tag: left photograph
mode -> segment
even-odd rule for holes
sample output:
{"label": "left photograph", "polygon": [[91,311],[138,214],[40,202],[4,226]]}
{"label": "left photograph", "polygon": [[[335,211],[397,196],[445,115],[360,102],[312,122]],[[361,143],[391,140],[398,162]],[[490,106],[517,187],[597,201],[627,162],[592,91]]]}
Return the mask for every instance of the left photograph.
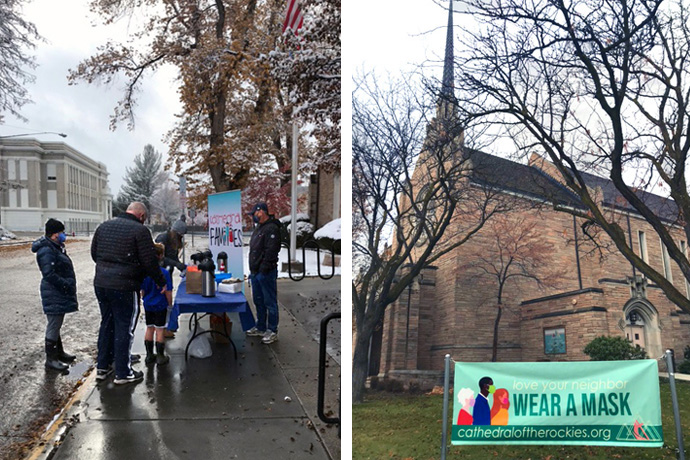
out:
{"label": "left photograph", "polygon": [[265,457],[341,459],[341,0],[214,1],[166,0],[141,2],[80,0],[66,8],[47,0],[11,0],[0,5],[0,291],[0,383],[0,460],[104,458],[261,458]]}

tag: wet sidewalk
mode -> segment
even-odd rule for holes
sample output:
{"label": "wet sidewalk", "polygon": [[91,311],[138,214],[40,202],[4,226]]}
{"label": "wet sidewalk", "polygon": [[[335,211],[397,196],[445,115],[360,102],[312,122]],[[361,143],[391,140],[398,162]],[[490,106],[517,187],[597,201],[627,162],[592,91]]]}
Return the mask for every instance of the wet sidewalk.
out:
{"label": "wet sidewalk", "polygon": [[[291,296],[281,301],[279,341],[269,345],[262,344],[260,337],[245,337],[238,324],[233,324],[232,336],[238,350],[238,360],[234,358],[231,345],[212,343],[212,356],[204,359],[190,358],[185,361],[185,348],[189,336],[187,315],[180,316],[180,328],[175,338],[166,342],[171,361],[165,366],[134,364],[135,369],[144,370],[144,381],[138,384],[114,385],[111,378],[97,384],[92,373],[69,410],[64,412],[59,443],[53,440],[30,458],[75,459],[218,459],[306,458],[323,459],[340,459],[340,441],[336,426],[326,425],[318,419],[316,405],[318,365],[318,346],[285,307],[284,302],[295,302]],[[330,377],[325,398],[336,418],[340,375],[339,364],[329,358],[328,367]],[[144,355],[143,344],[144,325],[139,321],[133,352]]]}

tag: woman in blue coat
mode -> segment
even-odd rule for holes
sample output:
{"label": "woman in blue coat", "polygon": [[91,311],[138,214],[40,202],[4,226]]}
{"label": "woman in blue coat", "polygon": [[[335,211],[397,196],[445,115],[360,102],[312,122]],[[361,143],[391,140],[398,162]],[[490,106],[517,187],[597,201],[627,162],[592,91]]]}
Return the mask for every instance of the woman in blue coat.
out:
{"label": "woman in blue coat", "polygon": [[64,371],[69,367],[64,363],[69,363],[75,360],[76,356],[65,353],[60,334],[65,314],[77,311],[78,307],[76,288],[76,278],[72,262],[66,252],[64,243],[66,239],[64,223],[52,218],[45,223],[45,235],[32,243],[32,252],[36,253],[37,262],[42,274],[40,289],[43,308],[47,318],[47,324],[45,338],[46,368],[60,371]]}

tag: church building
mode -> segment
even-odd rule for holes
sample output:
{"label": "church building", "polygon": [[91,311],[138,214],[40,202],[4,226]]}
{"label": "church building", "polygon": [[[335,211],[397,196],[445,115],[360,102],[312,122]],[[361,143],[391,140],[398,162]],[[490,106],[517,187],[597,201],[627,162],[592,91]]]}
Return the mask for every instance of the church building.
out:
{"label": "church building", "polygon": [[[486,228],[424,270],[408,290],[388,307],[371,342],[369,374],[373,382],[399,381],[406,387],[425,389],[441,383],[444,355],[450,354],[454,361],[491,361],[497,336],[496,361],[569,361],[590,359],[582,350],[597,336],[621,336],[645,349],[649,358],[660,358],[666,348],[675,349],[676,357],[682,359],[683,351],[690,343],[690,316],[668,300],[660,288],[650,282],[620,254],[605,235],[597,235],[599,245],[595,244],[585,219],[554,209],[554,204],[585,210],[578,197],[565,186],[556,168],[536,152],[525,164],[462,147],[462,153],[472,166],[470,181],[474,184],[490,184],[502,194],[516,201],[515,210],[504,217],[516,223],[532,222],[549,254],[541,254],[548,263],[531,275],[541,279],[558,272],[558,280],[548,286],[541,286],[529,279],[505,283],[501,319],[495,334],[497,310],[495,282],[478,277],[470,262],[477,253],[495,254],[495,248]],[[653,229],[622,197],[609,179],[584,173],[589,188],[625,232],[631,246],[640,257],[661,273],[681,291],[690,296],[690,286]],[[673,224],[679,214],[672,200],[644,192],[639,193],[656,214],[663,217],[682,248],[688,248],[683,229]],[[450,9],[442,92],[453,91],[452,13]],[[439,102],[437,117],[449,109]]]}

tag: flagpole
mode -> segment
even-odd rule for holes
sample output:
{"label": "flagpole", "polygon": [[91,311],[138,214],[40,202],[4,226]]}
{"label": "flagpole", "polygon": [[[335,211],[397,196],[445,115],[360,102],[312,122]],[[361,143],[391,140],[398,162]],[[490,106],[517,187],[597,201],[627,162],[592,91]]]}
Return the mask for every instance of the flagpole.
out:
{"label": "flagpole", "polygon": [[296,261],[296,241],[297,223],[296,219],[297,199],[297,180],[298,158],[298,133],[297,124],[293,119],[292,128],[292,155],[291,178],[291,221],[290,244],[290,250],[289,257],[291,261]]}

